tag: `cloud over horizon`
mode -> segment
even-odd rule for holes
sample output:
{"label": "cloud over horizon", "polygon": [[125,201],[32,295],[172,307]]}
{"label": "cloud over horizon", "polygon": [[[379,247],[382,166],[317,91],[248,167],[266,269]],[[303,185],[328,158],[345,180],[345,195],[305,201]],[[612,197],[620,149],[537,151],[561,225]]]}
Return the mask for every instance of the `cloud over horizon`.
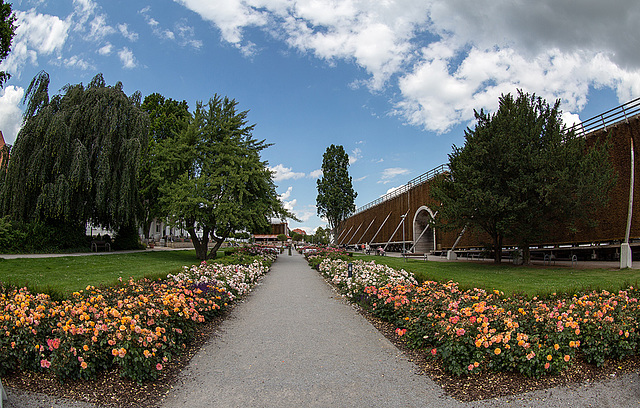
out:
{"label": "cloud over horizon", "polygon": [[501,93],[515,92],[517,87],[551,101],[561,97],[563,110],[575,115],[586,105],[590,88],[611,87],[621,103],[640,95],[640,58],[635,37],[619,34],[635,32],[640,15],[640,3],[634,0],[624,0],[606,4],[598,0],[586,0],[576,5],[550,0],[530,2],[451,0],[402,0],[379,2],[316,0],[302,0],[292,3],[280,0],[232,0],[213,5],[208,0],[174,0],[215,25],[225,41],[243,50],[256,48],[246,34],[249,30],[260,29],[283,41],[291,48],[333,64],[339,60],[352,62],[367,72],[368,78],[359,81],[375,92],[392,87],[398,88],[392,111],[408,123],[438,133],[445,133],[457,124],[465,124],[473,119],[473,109],[495,110]]}

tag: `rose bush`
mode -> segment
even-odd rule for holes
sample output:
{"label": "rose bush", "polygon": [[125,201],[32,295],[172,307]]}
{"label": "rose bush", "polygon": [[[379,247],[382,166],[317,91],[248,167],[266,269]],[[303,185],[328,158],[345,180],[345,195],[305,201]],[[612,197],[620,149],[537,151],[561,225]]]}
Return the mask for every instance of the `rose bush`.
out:
{"label": "rose bush", "polygon": [[31,293],[25,288],[15,289],[0,285],[0,376],[18,370],[52,371],[60,380],[71,378],[94,378],[98,372],[114,368],[119,370],[120,375],[138,381],[153,380],[166,364],[186,347],[198,325],[216,316],[237,297],[246,294],[261,275],[267,272],[274,255],[270,255],[264,262],[257,260],[248,265],[203,264],[189,268],[164,280],[151,281],[147,279],[124,282],[116,286],[101,289],[90,286],[60,302],[51,300],[48,295]]}
{"label": "rose bush", "polygon": [[373,314],[390,322],[397,327],[396,334],[402,336],[410,347],[427,350],[432,357],[441,360],[446,370],[457,375],[480,373],[484,370],[517,372],[534,377],[557,373],[573,363],[578,356],[588,363],[601,365],[609,358],[620,359],[638,352],[638,338],[640,315],[637,289],[632,287],[614,294],[606,291],[577,294],[569,298],[554,295],[547,299],[506,296],[500,291],[488,292],[482,289],[460,290],[457,283],[427,281],[419,286],[406,271],[396,271],[370,263],[353,262],[353,276],[348,278],[344,261],[326,259],[320,263],[319,270],[349,298],[359,303]]}

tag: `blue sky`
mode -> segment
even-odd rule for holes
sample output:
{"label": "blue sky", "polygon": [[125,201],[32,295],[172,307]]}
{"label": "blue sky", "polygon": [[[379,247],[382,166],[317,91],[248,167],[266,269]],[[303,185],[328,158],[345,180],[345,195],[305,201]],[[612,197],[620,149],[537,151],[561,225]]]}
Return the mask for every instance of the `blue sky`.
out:
{"label": "blue sky", "polygon": [[138,90],[145,96],[157,92],[172,99],[188,101],[190,108],[218,93],[238,100],[240,109],[249,110],[249,122],[257,124],[253,135],[274,145],[262,154],[276,174],[274,178],[283,202],[304,221],[289,223],[292,228],[301,227],[310,231],[326,223],[315,215],[316,184],[324,151],[331,144],[342,144],[351,159],[350,173],[357,193],[356,206],[363,205],[446,161],[453,144],[462,145],[465,127],[473,125],[473,109],[495,110],[501,93],[515,92],[518,87],[551,101],[560,98],[567,123],[583,120],[640,96],[640,52],[635,34],[640,16],[640,3],[635,0],[581,0],[579,9],[573,1],[543,0],[519,3],[508,0],[296,0],[158,0],[154,1],[16,0],[12,3],[20,24],[9,56],[0,66],[13,76],[0,92],[0,127],[8,144],[13,144],[20,126],[23,107],[21,100],[30,81],[42,69],[51,76],[50,94],[58,93],[65,84],[87,83],[100,71],[109,85],[121,80],[128,95]]}

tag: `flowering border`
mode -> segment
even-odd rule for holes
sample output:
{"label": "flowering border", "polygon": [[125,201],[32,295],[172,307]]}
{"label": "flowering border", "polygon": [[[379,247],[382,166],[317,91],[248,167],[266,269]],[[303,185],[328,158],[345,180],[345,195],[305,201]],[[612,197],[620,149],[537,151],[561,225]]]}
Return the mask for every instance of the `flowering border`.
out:
{"label": "flowering border", "polygon": [[[410,274],[370,262],[353,261],[351,278],[345,272],[346,261],[326,259],[319,263],[318,269],[347,297],[374,315],[397,326],[396,335],[404,338],[409,347],[425,350],[431,358],[439,359],[447,372],[457,375],[475,374],[485,371],[502,371],[517,372],[533,377],[557,373],[565,369],[578,358],[601,367],[607,359],[618,359],[638,354],[638,325],[640,321],[640,309],[637,289],[633,287],[614,293],[603,291],[577,294],[571,297],[554,296],[548,299],[507,296],[498,291],[488,292],[482,289],[460,290],[457,283],[451,281],[446,283],[427,281],[419,286]],[[380,276],[390,271],[387,277]]]}
{"label": "flowering border", "polygon": [[117,368],[121,376],[138,381],[154,380],[165,365],[183,351],[191,340],[198,325],[214,318],[231,305],[234,299],[247,293],[261,276],[267,272],[276,255],[262,251],[263,256],[249,265],[202,264],[197,266],[185,267],[183,271],[164,280],[129,280],[116,286],[101,289],[89,286],[83,291],[75,292],[65,301],[54,301],[48,295],[31,293],[26,288],[10,289],[0,285],[0,375],[20,370],[51,371],[61,380],[76,378],[86,379],[95,378],[99,372]]}

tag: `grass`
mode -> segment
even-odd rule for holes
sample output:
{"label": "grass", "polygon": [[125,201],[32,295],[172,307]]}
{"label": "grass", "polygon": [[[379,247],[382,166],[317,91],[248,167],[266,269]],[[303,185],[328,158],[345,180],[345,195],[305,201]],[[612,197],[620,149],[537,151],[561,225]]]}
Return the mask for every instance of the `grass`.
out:
{"label": "grass", "polygon": [[565,267],[515,266],[511,264],[494,265],[490,263],[472,262],[427,262],[417,259],[408,259],[360,255],[354,255],[359,259],[376,261],[398,269],[404,269],[413,273],[419,281],[430,280],[445,282],[451,280],[459,282],[461,290],[476,287],[491,291],[495,289],[502,291],[507,295],[516,294],[524,294],[530,297],[535,296],[547,296],[554,293],[571,295],[580,292],[594,290],[602,290],[615,291],[631,286],[637,286],[640,281],[640,269],[581,269]]}
{"label": "grass", "polygon": [[164,277],[169,273],[180,271],[181,267],[201,263],[196,257],[194,249],[183,251],[160,251],[119,254],[46,258],[36,258],[0,259],[0,281],[6,283],[20,287],[27,286],[31,291],[47,293],[58,299],[74,291],[85,289],[89,285],[98,286],[115,284],[120,276],[124,279],[131,277],[136,279],[146,277],[154,279]]}

